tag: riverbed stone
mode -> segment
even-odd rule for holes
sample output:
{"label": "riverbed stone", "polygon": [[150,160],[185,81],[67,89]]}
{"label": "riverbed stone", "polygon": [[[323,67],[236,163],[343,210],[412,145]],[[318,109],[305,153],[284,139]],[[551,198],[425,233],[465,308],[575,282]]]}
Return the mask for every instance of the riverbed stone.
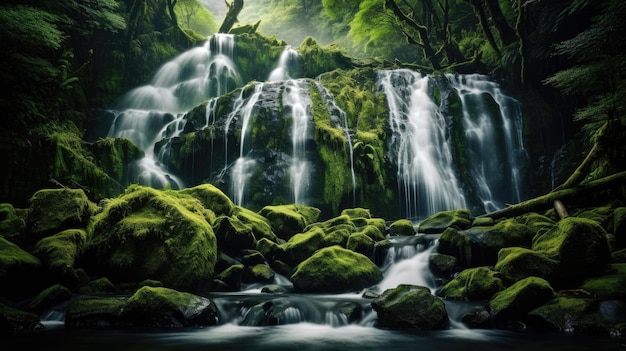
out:
{"label": "riverbed stone", "polygon": [[504,290],[497,293],[489,300],[489,308],[493,321],[497,324],[526,319],[528,312],[542,305],[556,296],[554,290],[545,279],[537,277],[529,277],[521,280],[508,287]]}
{"label": "riverbed stone", "polygon": [[211,210],[218,216],[222,215],[227,216],[232,216],[235,206],[231,199],[221,190],[212,184],[205,183],[194,187],[183,189],[179,191],[182,194],[188,195],[199,200],[205,208]]}
{"label": "riverbed stone", "polygon": [[434,253],[429,256],[429,268],[432,273],[436,276],[441,277],[446,277],[453,273],[455,267],[457,263],[457,259],[454,256],[437,253]]}
{"label": "riverbed stone", "polygon": [[[221,272],[215,276],[214,280],[214,284],[217,289],[215,290],[224,291],[238,291],[241,289],[241,285],[243,274],[246,267],[242,264],[234,264]],[[217,283],[216,284],[215,279],[223,283],[224,284]]]}
{"label": "riverbed stone", "polygon": [[560,262],[558,277],[561,282],[577,281],[597,274],[598,270],[610,261],[610,254],[605,230],[595,221],[587,219],[572,217],[568,217],[558,222],[554,228],[540,235],[535,236],[532,242],[532,250],[543,252],[547,256]]}
{"label": "riverbed stone", "polygon": [[272,241],[277,241],[278,238],[272,230],[269,220],[255,212],[240,206],[235,206],[233,211],[233,215],[243,223],[251,227],[251,228],[256,240],[260,240],[262,238],[266,238]]}
{"label": "riverbed stone", "polygon": [[348,209],[343,209],[340,215],[347,215],[348,217],[352,219],[357,218],[364,218],[368,219],[372,218],[371,215],[370,210],[365,208],[346,208]]}
{"label": "riverbed stone", "polygon": [[279,238],[287,240],[297,233],[301,233],[309,225],[316,222],[321,211],[314,207],[308,206],[291,204],[293,205],[287,205],[265,206],[258,213],[269,220],[273,231]]}
{"label": "riverbed stone", "polygon": [[374,251],[375,241],[363,232],[357,232],[352,234],[351,234],[347,242],[346,248],[351,250],[362,254],[368,257],[372,257]]}
{"label": "riverbed stone", "polygon": [[242,280],[243,283],[270,283],[274,281],[275,273],[273,269],[267,264],[257,264],[252,266],[246,267],[243,273]]}
{"label": "riverbed stone", "polygon": [[317,250],[325,246],[326,242],[324,232],[319,228],[314,228],[304,233],[300,233],[293,236],[284,244],[280,245],[283,254],[279,258],[292,266],[295,266],[309,257]]}
{"label": "riverbed stone", "polygon": [[25,310],[36,313],[39,315],[47,311],[51,308],[63,302],[68,301],[72,297],[72,293],[69,289],[64,286],[60,284],[55,284],[45,289],[28,302],[24,308]]}
{"label": "riverbed stone", "polygon": [[245,249],[256,249],[257,245],[257,240],[250,225],[245,224],[236,217],[234,216],[229,217],[225,216],[220,216],[217,219],[213,228],[217,241],[218,248],[230,254],[238,254]]}
{"label": "riverbed stone", "polygon": [[412,236],[416,234],[413,224],[410,220],[406,219],[401,219],[393,222],[389,227],[389,236]]}
{"label": "riverbed stone", "polygon": [[446,299],[455,300],[468,300],[472,301],[483,300],[487,300],[493,297],[493,295],[505,289],[505,286],[501,278],[499,273],[493,270],[489,267],[476,267],[463,270],[458,276],[444,285],[441,289],[438,295]]}
{"label": "riverbed stone", "polygon": [[611,323],[598,313],[598,303],[595,299],[587,298],[561,297],[559,296],[532,310],[528,313],[529,321],[534,327],[546,330],[554,330],[564,332],[597,332],[598,330],[610,328]]}
{"label": "riverbed stone", "polygon": [[495,266],[495,270],[500,272],[502,279],[511,284],[522,279],[533,276],[540,277],[550,281],[554,278],[558,271],[560,262],[547,256],[543,252],[517,247],[502,248],[498,254],[498,261]]}
{"label": "riverbed stone", "polygon": [[109,297],[87,296],[83,296],[70,304],[66,310],[65,323],[66,328],[70,329],[85,328],[107,328],[124,326],[125,324],[120,317],[125,306],[127,298],[121,297]]}
{"label": "riverbed stone", "polygon": [[463,230],[469,228],[473,222],[470,218],[470,211],[467,209],[457,209],[459,210],[442,211],[436,213],[420,222],[418,229],[418,233],[431,234],[435,234],[442,233],[446,228],[451,227],[459,230]]}
{"label": "riverbed stone", "polygon": [[142,287],[129,297],[125,305],[121,316],[125,323],[134,326],[138,326],[164,328],[176,328],[192,326],[207,326],[216,324],[217,320],[217,308],[213,301],[207,298],[184,292],[182,292],[167,288],[147,287]]}
{"label": "riverbed stone", "polygon": [[100,213],[94,216],[88,228],[89,236],[82,262],[86,271],[93,275],[107,276],[115,281],[141,281],[145,279],[155,279],[163,282],[166,286],[184,290],[197,288],[200,283],[211,281],[217,257],[217,241],[209,221],[213,212],[208,212],[197,199],[172,191],[163,191],[141,186],[130,186],[122,196],[109,201]]}
{"label": "riverbed stone", "polygon": [[357,291],[373,285],[382,280],[382,272],[368,257],[350,250],[345,249],[339,246],[333,246],[318,250],[317,252],[297,266],[295,271],[290,278],[296,291],[301,292],[337,293],[340,292]]}
{"label": "riverbed stone", "polygon": [[378,317],[377,326],[385,328],[404,329],[419,330],[417,331],[427,330],[444,329],[448,323],[448,315],[443,301],[437,297],[433,296],[427,287],[402,284],[395,288],[386,290],[378,297],[373,300],[371,304]]}

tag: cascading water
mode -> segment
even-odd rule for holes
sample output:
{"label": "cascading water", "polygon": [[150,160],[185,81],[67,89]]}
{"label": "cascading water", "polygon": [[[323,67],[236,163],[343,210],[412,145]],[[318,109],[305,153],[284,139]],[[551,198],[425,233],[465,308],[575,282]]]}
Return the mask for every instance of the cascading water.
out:
{"label": "cascading water", "polygon": [[455,173],[446,123],[445,119],[430,96],[429,77],[413,71],[412,70],[379,71],[377,84],[379,91],[386,93],[389,110],[389,121],[392,134],[389,152],[397,167],[399,195],[404,197],[407,218],[424,218],[439,211],[466,207],[465,199]]}
{"label": "cascading water", "polygon": [[485,213],[491,212],[504,207],[506,202],[517,202],[522,201],[520,167],[525,164],[526,152],[524,148],[522,136],[522,121],[521,108],[518,101],[502,93],[497,84],[478,74],[468,75],[453,75],[449,74],[445,76],[460,98],[463,116],[463,128],[465,132],[469,171],[471,178],[475,180],[478,196],[483,204]]}
{"label": "cascading water", "polygon": [[310,120],[313,118],[310,113],[311,105],[311,100],[308,91],[308,86],[303,80],[289,80],[285,82],[285,91],[283,95],[283,105],[286,114],[290,115],[292,120],[291,135],[292,152],[290,170],[290,181],[293,194],[293,202],[300,205],[303,201],[303,197],[310,185],[310,179],[309,174],[311,167],[306,157],[306,141],[311,132]]}
{"label": "cascading water", "polygon": [[269,81],[277,81],[293,79],[297,78],[292,71],[295,70],[296,62],[300,55],[299,55],[298,51],[294,49],[289,46],[287,46],[283,51],[279,59],[279,62],[277,66],[270,74],[268,78]]}
{"label": "cascading water", "polygon": [[173,138],[180,134],[184,126],[183,113],[211,97],[222,95],[241,84],[239,75],[231,59],[234,46],[234,36],[225,34],[216,34],[208,39],[203,46],[186,51],[162,66],[155,75],[150,84],[132,90],[122,98],[119,110],[113,111],[115,119],[108,133],[108,137],[128,138],[145,152],[145,157],[139,163],[137,182],[158,188],[170,187],[179,188],[184,186],[181,179],[168,172],[163,162],[168,153],[166,147],[155,153],[155,144],[165,138]]}
{"label": "cascading water", "polygon": [[344,110],[337,105],[331,93],[321,83],[318,78],[316,81],[317,88],[320,93],[322,98],[326,104],[329,114],[331,118],[332,126],[336,128],[342,128],[346,136],[348,142],[352,185],[352,206],[356,208],[356,177],[354,167],[354,151],[352,141],[352,137],[349,129],[347,115]]}

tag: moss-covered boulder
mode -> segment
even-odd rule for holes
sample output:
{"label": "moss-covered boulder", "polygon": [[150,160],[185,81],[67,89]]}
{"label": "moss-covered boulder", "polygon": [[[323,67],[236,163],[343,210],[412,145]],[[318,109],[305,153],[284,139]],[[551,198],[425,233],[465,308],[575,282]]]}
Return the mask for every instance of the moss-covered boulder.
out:
{"label": "moss-covered boulder", "polygon": [[29,331],[44,330],[45,328],[41,323],[38,315],[34,313],[25,311],[0,303],[0,331],[8,331],[12,332],[21,331]]}
{"label": "moss-covered boulder", "polygon": [[363,226],[359,232],[367,236],[373,240],[377,242],[377,241],[381,241],[386,239],[385,235],[380,230],[377,226],[368,224],[364,226]]}
{"label": "moss-covered boulder", "polygon": [[456,257],[448,255],[438,253],[434,253],[429,256],[429,268],[432,273],[436,276],[441,277],[446,277],[453,273],[455,267],[457,263]]}
{"label": "moss-covered boulder", "polygon": [[389,227],[389,236],[411,236],[416,234],[413,224],[410,220],[406,219],[401,219],[393,222]]}
{"label": "moss-covered boulder", "polygon": [[352,291],[357,291],[375,284],[382,280],[382,272],[370,259],[363,255],[337,246],[332,246],[320,250],[297,266],[295,272],[291,275],[290,279],[293,283],[295,290],[301,292],[311,292],[328,293]]}
{"label": "moss-covered boulder", "polygon": [[124,307],[122,317],[125,322],[131,325],[136,326],[163,328],[177,328],[191,326],[205,326],[217,324],[217,307],[210,299],[184,292],[180,292],[172,289],[151,287],[143,287],[138,290],[127,301]]}
{"label": "moss-covered boulder", "polygon": [[128,189],[125,194],[108,202],[101,213],[93,217],[88,229],[90,235],[85,249],[84,264],[85,269],[92,274],[106,276],[117,282],[141,281],[145,279],[156,279],[168,286],[183,290],[196,288],[203,281],[209,281],[213,274],[217,255],[216,239],[211,226],[207,220],[207,211],[197,199],[180,194],[170,195],[170,193],[146,187],[135,186]]}
{"label": "moss-covered boulder", "polygon": [[274,281],[275,273],[273,269],[267,264],[257,264],[255,265],[246,267],[243,273],[242,282],[247,284],[254,283],[270,283]]}
{"label": "moss-covered boulder", "polygon": [[530,212],[521,216],[516,217],[512,219],[518,223],[526,225],[531,232],[536,236],[542,234],[551,229],[556,225],[555,221],[548,217],[534,212]]}
{"label": "moss-covered boulder", "polygon": [[560,262],[558,278],[562,281],[579,280],[596,274],[610,259],[606,232],[597,222],[588,219],[569,217],[558,222],[554,228],[534,238],[532,242],[532,250],[543,252],[547,256]]}
{"label": "moss-covered boulder", "polygon": [[580,288],[593,294],[598,298],[607,299],[626,299],[626,278],[626,263],[620,263],[616,264],[611,264],[604,269],[599,276],[589,278],[585,280],[580,284]]}
{"label": "moss-covered boulder", "polygon": [[293,236],[284,244],[280,245],[283,254],[278,256],[279,258],[292,266],[295,266],[309,257],[314,254],[314,252],[326,245],[324,232],[320,229],[314,227],[314,228],[304,233],[300,233]]}
{"label": "moss-covered boulder", "polygon": [[529,277],[519,281],[508,287],[504,290],[495,294],[489,302],[489,308],[493,321],[497,324],[505,323],[511,320],[524,320],[527,316],[528,312],[542,305],[556,296],[554,290],[546,280],[538,277]]}
{"label": "moss-covered boulder", "polygon": [[528,314],[528,320],[533,327],[545,330],[554,330],[564,332],[585,332],[596,333],[602,330],[609,330],[613,324],[601,315],[598,311],[599,304],[595,299],[574,297],[563,297],[559,296],[532,310]]}
{"label": "moss-covered boulder", "polygon": [[118,297],[103,297],[83,296],[69,305],[68,309],[66,310],[65,323],[66,328],[74,329],[81,328],[95,328],[99,329],[124,326],[126,324],[121,321],[121,315],[126,303],[126,298]]}
{"label": "moss-covered boulder", "polygon": [[186,188],[179,191],[182,194],[189,195],[199,200],[206,209],[209,209],[217,215],[232,216],[235,206],[231,199],[218,188],[211,184],[202,184],[191,188]]}
{"label": "moss-covered boulder", "polygon": [[509,284],[528,277],[534,276],[543,278],[550,281],[554,278],[558,271],[559,262],[547,256],[541,252],[519,247],[502,248],[498,255],[498,261],[495,266],[495,270],[500,272],[502,278]]}
{"label": "moss-covered boulder", "polygon": [[308,225],[316,222],[320,214],[320,210],[313,207],[302,205],[280,205],[276,206],[265,206],[258,213],[269,220],[273,231],[276,235],[282,239],[287,240],[296,233],[301,233]]}
{"label": "moss-covered boulder", "polygon": [[464,266],[471,266],[474,261],[472,253],[472,240],[461,232],[453,228],[448,228],[440,235],[439,239],[438,252],[442,254],[450,255],[456,258],[459,265]]}
{"label": "moss-covered boulder", "polygon": [[46,289],[45,289],[28,302],[24,308],[25,310],[36,313],[39,315],[47,311],[51,308],[61,303],[69,300],[72,296],[72,292],[65,287],[59,284],[56,284]]}
{"label": "moss-covered boulder", "polygon": [[364,232],[357,232],[350,235],[346,245],[347,249],[360,253],[368,257],[372,257],[374,251],[375,241]]}
{"label": "moss-covered boulder", "polygon": [[232,254],[236,254],[245,249],[256,249],[257,241],[255,237],[251,226],[245,224],[236,217],[221,216],[217,218],[214,228],[215,235],[217,240],[217,244],[219,249]]}
{"label": "moss-covered boulder", "polygon": [[274,233],[271,228],[270,221],[266,218],[262,216],[257,213],[245,208],[236,205],[232,215],[237,218],[243,223],[250,226],[255,237],[259,241],[262,237],[275,242],[279,239]]}
{"label": "moss-covered boulder", "polygon": [[32,240],[35,242],[44,237],[72,228],[85,228],[96,209],[96,205],[89,200],[82,189],[43,189],[38,191],[31,197],[29,211],[27,221],[27,230],[33,235]]}
{"label": "moss-covered boulder", "polygon": [[117,287],[106,277],[102,277],[90,281],[85,284],[79,288],[79,294],[92,294],[96,295],[117,293],[118,291]]}
{"label": "moss-covered boulder", "polygon": [[467,209],[459,209],[457,210],[443,211],[436,213],[420,222],[418,228],[418,233],[433,234],[442,233],[446,228],[451,227],[460,230],[468,229],[472,225],[472,220],[470,220],[470,211]]}
{"label": "moss-covered boulder", "polygon": [[242,279],[245,268],[244,264],[236,264],[227,268],[215,276],[213,283],[213,291],[239,291],[241,288]]}
{"label": "moss-covered boulder", "polygon": [[369,209],[361,208],[349,208],[342,210],[342,211],[340,215],[345,215],[352,219],[358,218],[362,218],[371,219],[371,214]]}
{"label": "moss-covered boulder", "polygon": [[69,287],[74,288],[79,284],[80,278],[75,271],[76,263],[83,252],[87,236],[85,230],[81,229],[68,229],[57,234],[42,239],[37,243],[33,252],[41,261],[43,266],[54,275],[56,279]]}
{"label": "moss-covered boulder", "polygon": [[44,288],[40,279],[43,280],[40,274],[41,263],[39,259],[16,245],[0,236],[0,295],[9,298],[23,298],[36,293]]}
{"label": "moss-covered boulder", "polygon": [[472,301],[483,300],[487,300],[493,297],[493,295],[505,289],[505,286],[498,272],[494,271],[489,267],[477,267],[464,270],[454,279],[445,284],[441,289],[438,295],[446,299],[455,300],[468,300]]}
{"label": "moss-covered boulder", "polygon": [[428,288],[421,286],[408,285],[402,284],[395,288],[386,290],[378,297],[373,300],[371,304],[378,317],[377,326],[385,328],[404,329],[419,330],[417,331],[427,330],[442,329],[446,327],[448,323],[448,317],[444,302],[440,299],[432,295]]}
{"label": "moss-covered boulder", "polygon": [[345,228],[341,228],[328,232],[325,236],[326,246],[332,246],[337,245],[341,246],[345,248],[348,240],[352,232]]}
{"label": "moss-covered boulder", "polygon": [[16,236],[20,234],[24,231],[26,224],[24,218],[20,217],[12,204],[6,203],[0,203],[0,235],[10,240],[11,238]]}

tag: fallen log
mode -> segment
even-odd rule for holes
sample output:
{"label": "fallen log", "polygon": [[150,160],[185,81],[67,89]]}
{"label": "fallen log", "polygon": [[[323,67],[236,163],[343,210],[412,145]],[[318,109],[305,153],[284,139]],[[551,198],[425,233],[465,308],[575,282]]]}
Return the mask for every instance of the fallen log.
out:
{"label": "fallen log", "polygon": [[493,219],[508,218],[519,216],[526,213],[533,212],[544,212],[553,207],[556,200],[567,203],[569,207],[587,207],[595,205],[602,201],[607,201],[612,199],[616,194],[611,190],[615,190],[622,196],[619,188],[626,185],[626,172],[621,172],[612,175],[575,186],[554,191],[541,196],[518,203],[497,211],[478,216],[479,217],[489,217]]}

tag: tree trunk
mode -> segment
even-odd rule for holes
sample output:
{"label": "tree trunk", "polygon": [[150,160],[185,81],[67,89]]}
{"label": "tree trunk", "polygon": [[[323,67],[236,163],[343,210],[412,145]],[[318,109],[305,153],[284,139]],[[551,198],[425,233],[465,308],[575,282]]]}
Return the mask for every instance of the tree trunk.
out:
{"label": "tree trunk", "polygon": [[[609,200],[616,196],[622,196],[619,194],[614,194],[612,190],[622,187],[626,184],[626,172],[621,172],[589,182],[579,186],[558,190],[505,208],[497,211],[479,216],[480,217],[489,217],[493,219],[508,218],[519,216],[531,212],[543,212],[553,207],[556,200],[566,203],[571,207],[586,207],[598,204]],[[622,189],[618,190],[621,194]]]}
{"label": "tree trunk", "polygon": [[230,31],[234,25],[238,20],[237,18],[242,9],[244,5],[244,0],[233,0],[232,4],[226,3],[228,7],[228,11],[218,31],[220,33],[226,33]]}
{"label": "tree trunk", "polygon": [[511,27],[507,22],[498,3],[498,0],[484,0],[492,19],[493,24],[499,35],[502,42],[503,46],[508,46],[516,41],[516,36],[514,31]]}
{"label": "tree trunk", "polygon": [[484,34],[487,40],[490,45],[494,50],[499,57],[501,54],[500,49],[499,49],[490,27],[487,15],[485,9],[481,0],[467,0],[471,5],[473,7],[477,17],[478,17],[479,23]]}

